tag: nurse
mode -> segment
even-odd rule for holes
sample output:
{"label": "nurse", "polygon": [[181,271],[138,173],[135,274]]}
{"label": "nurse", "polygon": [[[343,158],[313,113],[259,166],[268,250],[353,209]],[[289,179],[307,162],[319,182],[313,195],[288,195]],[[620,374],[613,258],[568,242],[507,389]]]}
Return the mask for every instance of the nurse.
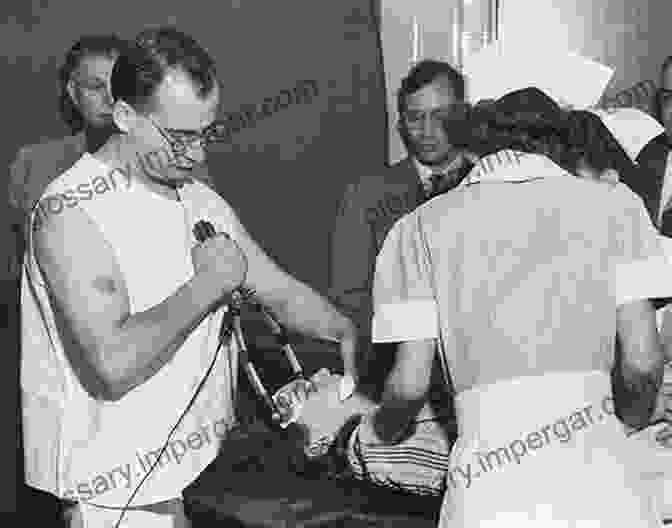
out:
{"label": "nurse", "polygon": [[[650,299],[671,294],[670,270],[658,236],[640,198],[619,181],[611,161],[615,140],[595,115],[563,110],[539,89],[520,89],[472,112],[458,140],[480,159],[463,188],[431,200],[400,220],[388,234],[375,267],[373,341],[397,343],[397,359],[381,407],[358,427],[356,440],[365,446],[398,441],[423,402],[434,354],[438,354],[455,393],[459,435],[451,459],[440,525],[473,528],[520,526],[653,527],[661,524],[645,495],[638,469],[627,461],[628,446],[622,422],[638,430],[660,415],[656,407],[662,380],[664,356],[656,327],[655,311]],[[622,351],[615,355],[615,335]]]}

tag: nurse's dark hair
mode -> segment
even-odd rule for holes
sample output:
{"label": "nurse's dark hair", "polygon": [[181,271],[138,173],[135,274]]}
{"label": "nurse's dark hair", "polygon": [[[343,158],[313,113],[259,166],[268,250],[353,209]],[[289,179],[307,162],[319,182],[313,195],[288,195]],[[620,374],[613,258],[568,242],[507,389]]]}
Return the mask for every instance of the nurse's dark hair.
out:
{"label": "nurse's dark hair", "polygon": [[63,120],[69,127],[73,134],[80,132],[85,124],[82,115],[73,102],[68,92],[67,86],[73,74],[77,69],[84,58],[95,56],[116,57],[125,51],[128,45],[126,41],[113,34],[105,34],[103,35],[86,35],[77,40],[67,52],[63,63],[58,72],[59,90],[58,100],[60,113]]}
{"label": "nurse's dark hair", "polygon": [[633,163],[615,138],[597,115],[591,112],[562,109],[544,93],[535,89],[526,89],[528,97],[532,92],[531,100],[519,91],[508,95],[496,101],[481,101],[467,110],[463,117],[443,124],[451,144],[472,152],[481,157],[506,149],[544,155],[570,172],[575,172],[580,161],[599,171],[611,168],[621,172],[633,169]]}

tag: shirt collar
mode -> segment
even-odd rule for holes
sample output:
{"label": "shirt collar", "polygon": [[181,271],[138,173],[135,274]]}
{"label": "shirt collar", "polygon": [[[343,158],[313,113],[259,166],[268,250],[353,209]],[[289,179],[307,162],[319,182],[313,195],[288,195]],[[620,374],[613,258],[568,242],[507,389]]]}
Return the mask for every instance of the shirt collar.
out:
{"label": "shirt collar", "polygon": [[568,172],[543,155],[531,154],[510,150],[504,150],[482,158],[469,173],[465,179],[465,186],[483,182],[522,182],[551,177],[564,176],[572,176]]}
{"label": "shirt collar", "polygon": [[462,154],[458,154],[456,158],[447,165],[439,169],[422,164],[414,157],[412,158],[422,183],[424,184],[430,181],[431,175],[439,173],[446,174],[461,167],[466,162]]}
{"label": "shirt collar", "polygon": [[73,136],[75,149],[81,155],[87,152],[86,145],[86,138],[84,132],[80,130],[80,132]]}

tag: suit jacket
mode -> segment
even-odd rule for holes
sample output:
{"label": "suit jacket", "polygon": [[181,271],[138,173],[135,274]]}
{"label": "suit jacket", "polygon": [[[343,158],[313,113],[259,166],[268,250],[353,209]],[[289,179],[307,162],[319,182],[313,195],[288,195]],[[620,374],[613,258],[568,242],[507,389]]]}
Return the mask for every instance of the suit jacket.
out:
{"label": "suit jacket", "polygon": [[10,176],[8,193],[10,204],[27,215],[40,197],[49,183],[71,167],[82,155],[86,151],[85,138],[83,132],[75,135],[23,147],[19,149],[17,157],[10,166]]}
{"label": "suit jacket", "polygon": [[[407,158],[390,167],[385,167],[376,173],[365,175],[355,182],[348,185],[341,201],[331,239],[330,278],[330,296],[340,309],[354,321],[365,336],[369,336],[373,309],[371,297],[376,258],[391,227],[403,216],[412,211],[426,199],[417,170],[411,158]],[[465,177],[471,167],[467,165],[460,170],[460,178]]]}
{"label": "suit jacket", "polygon": [[[672,238],[672,226],[667,223],[659,225],[658,219],[660,210],[662,193],[666,170],[668,155],[672,147],[667,136],[664,132],[652,140],[643,148],[637,158],[640,172],[637,178],[631,178],[627,181],[620,179],[642,198],[654,224],[660,229],[661,234]],[[652,299],[655,308],[659,309],[672,303],[672,298]]]}
{"label": "suit jacket", "polygon": [[372,313],[371,291],[376,257],[389,230],[398,219],[418,206],[425,199],[417,171],[411,159],[407,158],[392,166],[383,168],[378,173],[365,175],[355,182],[348,185],[342,198],[331,238],[330,273],[330,296],[341,310],[354,321],[364,335],[369,336]]}
{"label": "suit jacket", "polygon": [[[637,194],[641,197],[652,219],[654,225],[658,226],[658,218],[662,191],[666,169],[667,159],[671,148],[668,137],[664,133],[651,140],[643,149],[636,159],[641,171],[637,178],[620,179],[625,183]],[[662,233],[671,237],[672,233]]]}

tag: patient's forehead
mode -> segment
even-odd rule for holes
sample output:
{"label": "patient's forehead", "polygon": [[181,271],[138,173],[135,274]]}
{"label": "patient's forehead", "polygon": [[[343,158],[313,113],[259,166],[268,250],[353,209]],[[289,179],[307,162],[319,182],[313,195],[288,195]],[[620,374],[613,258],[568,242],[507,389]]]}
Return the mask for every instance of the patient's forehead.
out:
{"label": "patient's forehead", "polygon": [[342,376],[338,374],[333,374],[328,371],[328,369],[320,369],[319,371],[312,375],[310,379],[317,388],[321,388],[326,387],[339,382]]}

